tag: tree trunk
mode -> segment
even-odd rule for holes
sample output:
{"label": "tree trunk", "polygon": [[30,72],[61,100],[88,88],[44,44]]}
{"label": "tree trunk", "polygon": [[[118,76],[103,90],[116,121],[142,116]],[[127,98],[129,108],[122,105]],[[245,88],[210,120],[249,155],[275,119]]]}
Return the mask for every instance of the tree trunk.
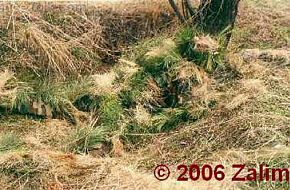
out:
{"label": "tree trunk", "polygon": [[222,32],[226,32],[225,47],[226,47],[231,37],[231,32],[234,26],[236,18],[238,11],[238,7],[240,0],[202,0],[197,10],[195,10],[191,4],[191,0],[182,0],[184,7],[188,11],[183,11],[185,15],[182,16],[174,0],[169,0],[170,4],[174,10],[179,19],[183,22],[187,19],[187,14],[188,12],[193,19],[193,24],[195,25],[205,33],[213,35],[217,35]]}
{"label": "tree trunk", "polygon": [[185,19],[180,12],[177,5],[176,4],[175,0],[169,0],[169,2],[174,11],[176,15],[183,24],[185,21]]}
{"label": "tree trunk", "polygon": [[196,10],[193,6],[191,0],[183,0],[185,7],[188,11],[191,17],[194,17],[196,14]]}
{"label": "tree trunk", "polygon": [[227,29],[229,29],[229,31],[233,29],[236,18],[238,11],[238,7],[240,0],[202,0],[200,5],[199,6],[198,13],[195,19],[195,22],[198,28],[202,29],[205,33],[207,33],[215,35],[220,33]]}

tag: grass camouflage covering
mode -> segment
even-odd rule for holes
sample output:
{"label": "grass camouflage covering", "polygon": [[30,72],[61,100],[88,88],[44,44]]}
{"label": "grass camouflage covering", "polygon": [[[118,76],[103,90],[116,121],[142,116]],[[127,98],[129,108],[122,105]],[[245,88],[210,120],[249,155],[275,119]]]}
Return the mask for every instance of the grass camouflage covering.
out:
{"label": "grass camouflage covering", "polygon": [[[64,4],[46,4],[44,13],[35,11],[27,11],[32,4],[28,3],[17,3],[14,8],[14,14],[9,13],[1,20],[0,65],[0,187],[4,189],[180,189],[205,189],[209,186],[215,189],[285,189],[290,185],[286,182],[256,182],[232,183],[229,178],[220,183],[213,181],[208,182],[200,181],[184,183],[177,183],[173,178],[164,183],[158,183],[152,173],[152,168],[161,163],[167,163],[173,168],[179,163],[191,163],[224,164],[227,177],[235,173],[231,168],[231,164],[242,163],[253,167],[263,163],[273,167],[289,167],[289,43],[289,28],[287,24],[290,18],[284,6],[272,8],[274,4],[267,0],[263,0],[263,5],[256,1],[249,0],[242,2],[239,18],[228,50],[222,49],[223,35],[215,36],[208,36],[190,27],[182,26],[172,29],[171,17],[160,0],[140,6],[136,3],[111,5],[103,4],[86,8],[86,13],[65,8]],[[251,34],[247,29],[256,30],[256,34]],[[263,30],[271,32],[270,38]],[[261,22],[252,22],[259,17]]]}

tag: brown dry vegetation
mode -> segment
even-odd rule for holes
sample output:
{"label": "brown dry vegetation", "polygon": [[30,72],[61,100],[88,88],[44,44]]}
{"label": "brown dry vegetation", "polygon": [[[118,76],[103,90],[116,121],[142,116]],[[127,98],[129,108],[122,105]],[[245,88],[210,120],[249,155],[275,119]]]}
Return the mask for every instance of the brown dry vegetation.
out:
{"label": "brown dry vegetation", "polygon": [[[96,5],[92,3],[84,3],[68,4],[68,2],[48,2],[42,3],[38,2],[24,3],[23,2],[13,3],[1,2],[1,10],[1,41],[2,47],[7,49],[6,54],[2,56],[2,64],[8,65],[13,70],[17,72],[17,69],[28,68],[40,75],[57,75],[51,77],[65,78],[72,75],[92,73],[100,69],[99,65],[104,62],[112,64],[123,49],[136,42],[147,37],[151,37],[174,24],[174,18],[171,12],[162,2],[156,1],[149,2],[111,3],[99,3]],[[143,4],[140,8],[139,3]]]}
{"label": "brown dry vegetation", "polygon": [[[51,190],[74,189],[189,189],[289,189],[289,183],[266,183],[262,182],[242,183],[234,183],[229,180],[234,171],[230,168],[233,162],[255,166],[264,162],[272,167],[289,167],[290,81],[289,69],[290,63],[289,43],[290,35],[289,2],[280,0],[242,1],[239,17],[229,50],[221,60],[226,66],[219,66],[213,71],[212,62],[207,60],[205,65],[196,65],[197,61],[187,61],[173,50],[178,47],[180,30],[168,30],[172,18],[163,15],[164,2],[156,1],[141,6],[137,3],[112,5],[102,4],[88,8],[86,13],[68,10],[59,4],[49,4],[47,12],[28,11],[31,4],[19,4],[6,14],[0,25],[6,31],[1,37],[0,88],[0,189],[47,189]],[[222,182],[176,182],[176,176],[164,182],[157,182],[151,171],[157,164],[166,163],[173,169],[180,163],[194,163],[224,164],[227,178]],[[151,37],[162,30],[164,34],[149,40],[142,41],[125,53],[115,66],[107,66],[102,59],[111,60],[131,44],[147,37]],[[216,54],[216,43],[209,37],[198,34],[195,44],[215,44],[202,51],[211,51]],[[163,76],[155,66],[157,59],[165,59],[162,71],[170,76]],[[71,51],[72,47],[81,48],[77,59]],[[175,80],[182,88],[178,94],[175,90]],[[160,77],[166,77],[166,85],[162,86]],[[94,14],[97,9],[99,19],[95,19]],[[28,104],[28,111],[23,108]]]}

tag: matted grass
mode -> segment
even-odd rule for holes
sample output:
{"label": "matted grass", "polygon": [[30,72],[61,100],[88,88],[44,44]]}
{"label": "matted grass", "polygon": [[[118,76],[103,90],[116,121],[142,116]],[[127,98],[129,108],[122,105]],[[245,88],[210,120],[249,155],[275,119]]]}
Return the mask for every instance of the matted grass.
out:
{"label": "matted grass", "polygon": [[[258,1],[248,0],[242,2],[239,18],[229,51],[223,52],[222,56],[215,57],[197,54],[196,42],[211,44],[210,51],[216,51],[213,39],[188,29],[176,38],[178,31],[145,41],[140,41],[137,47],[132,47],[113,68],[103,66],[90,71],[95,61],[114,52],[116,47],[122,47],[139,40],[127,37],[132,34],[142,38],[148,35],[131,32],[132,27],[141,32],[139,26],[152,31],[155,26],[161,26],[159,22],[151,23],[154,19],[159,20],[162,14],[157,5],[162,6],[161,1],[139,7],[137,2],[130,3],[131,9],[124,9],[124,4],[102,5],[105,9],[102,22],[108,22],[110,27],[116,27],[109,35],[109,41],[102,41],[103,30],[101,22],[91,23],[93,17],[88,19],[74,13],[62,15],[63,6],[58,4],[55,8],[52,4],[47,5],[53,13],[38,15],[41,19],[31,20],[34,25],[25,24],[26,34],[23,46],[32,48],[33,52],[42,56],[41,63],[27,65],[31,72],[22,72],[22,66],[14,65],[18,59],[7,60],[2,63],[15,73],[2,70],[0,73],[5,80],[0,84],[0,101],[3,94],[13,101],[14,89],[19,90],[27,89],[20,98],[23,102],[29,97],[42,105],[48,104],[55,108],[70,106],[77,121],[73,124],[59,117],[56,119],[26,115],[13,115],[9,112],[0,112],[0,144],[0,177],[0,182],[4,189],[161,189],[165,190],[186,189],[289,189],[289,183],[266,183],[262,182],[242,183],[232,183],[231,178],[235,171],[230,167],[234,163],[246,164],[253,167],[262,163],[267,164],[271,167],[289,167],[289,114],[290,91],[288,31],[287,26],[289,19],[286,6],[280,6],[281,0],[270,1],[266,0]],[[194,163],[221,164],[225,166],[226,179],[221,182],[214,181],[176,182],[176,165],[181,163],[190,164]],[[158,182],[151,171],[160,163],[169,164],[173,175],[165,182]],[[1,46],[1,57],[8,58],[12,50],[18,42],[13,40],[13,32],[9,34],[3,30],[1,34],[3,40],[11,46]],[[70,77],[75,69],[80,72],[82,65],[90,77],[78,76]],[[98,52],[91,51],[95,44],[95,37],[105,43],[97,48]],[[38,76],[39,68],[44,63],[50,68]],[[65,61],[68,57],[68,63],[81,63],[73,67],[66,67]],[[59,55],[48,47],[65,52]],[[39,80],[44,76],[50,76],[53,80]],[[115,20],[108,14],[117,11]],[[70,48],[70,44],[75,44],[71,52],[63,51]],[[128,19],[123,23],[119,23],[119,18]],[[54,74],[59,75],[60,79],[54,80]],[[24,64],[28,60],[20,56]],[[63,79],[63,74],[68,78],[60,83]],[[143,16],[135,18],[137,13]]]}

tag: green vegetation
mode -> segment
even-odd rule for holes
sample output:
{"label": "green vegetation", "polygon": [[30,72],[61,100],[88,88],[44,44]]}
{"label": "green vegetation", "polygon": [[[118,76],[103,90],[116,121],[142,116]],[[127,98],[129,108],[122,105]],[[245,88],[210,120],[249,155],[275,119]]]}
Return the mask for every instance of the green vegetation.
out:
{"label": "green vegetation", "polygon": [[0,135],[0,153],[3,153],[15,150],[20,150],[23,144],[22,140],[19,139],[21,138],[12,133],[5,133]]}
{"label": "green vegetation", "polygon": [[190,120],[190,115],[187,110],[173,109],[167,109],[153,117],[153,127],[154,125],[153,131],[161,132],[164,131],[170,131],[174,130],[182,123],[186,122]]}
{"label": "green vegetation", "polygon": [[[259,161],[258,159],[259,164],[262,164],[268,168],[269,168],[270,172],[269,173],[269,179],[272,179],[272,173],[271,169],[287,169],[290,167],[289,160],[288,162],[289,158],[288,152],[284,152],[286,153],[277,153],[276,152],[275,157],[266,159],[267,157],[266,155],[263,159],[263,157],[260,157]],[[277,190],[287,189],[290,187],[289,184],[286,179],[286,175],[284,173],[283,177],[283,181],[274,181],[270,180],[270,182],[262,181],[248,182],[248,184],[252,187],[257,188],[260,190],[274,190],[279,189]],[[278,175],[274,177],[277,179],[280,176]],[[251,167],[255,167],[254,165]],[[244,189],[243,186],[242,189]]]}
{"label": "green vegetation", "polygon": [[[13,14],[7,14],[0,26],[0,182],[4,189],[117,189],[121,187],[137,189],[160,189],[160,183],[152,181],[152,168],[161,163],[165,163],[174,168],[177,163],[193,163],[219,163],[225,166],[226,176],[231,176],[233,162],[255,167],[261,163],[268,164],[270,168],[289,168],[289,103],[290,97],[289,82],[289,15],[285,14],[289,8],[275,5],[269,0],[246,0],[241,3],[241,9],[229,47],[225,49],[227,30],[213,36],[204,33],[186,23],[179,25],[175,22],[167,24],[173,15],[164,11],[165,2],[157,1],[147,6],[140,6],[135,0],[130,7],[119,4],[115,7],[105,6],[103,12],[99,5],[95,16],[96,7],[87,6],[85,10],[78,13],[60,4],[55,8],[54,3],[48,4],[44,12],[33,11],[23,2],[24,9],[20,9],[16,6]],[[268,182],[232,183],[224,180],[225,183],[210,183],[214,189],[289,189],[289,183]],[[183,183],[185,189],[208,187],[207,181],[200,181],[192,186],[192,183]],[[183,189],[180,184],[167,180],[168,186],[172,189]],[[167,185],[161,188],[167,189]]]}
{"label": "green vegetation", "polygon": [[103,129],[92,127],[94,126],[88,126],[84,127],[77,129],[76,130],[70,138],[70,144],[69,142],[68,150],[73,152],[80,153],[89,153],[89,151],[93,150],[100,147],[103,143],[106,143],[106,139],[104,137],[104,132],[100,130],[102,130]]}
{"label": "green vegetation", "polygon": [[[24,81],[19,83],[15,99],[13,103],[13,108],[14,112],[22,114],[31,114],[43,117],[62,117],[77,125],[81,124],[76,117],[78,115],[77,111],[90,112],[98,118],[95,124],[90,127],[85,127],[75,131],[74,135],[76,140],[70,149],[79,152],[87,152],[94,146],[105,142],[109,142],[111,137],[117,134],[124,134],[125,139],[132,133],[138,132],[140,135],[151,133],[169,132],[178,128],[181,124],[195,121],[201,117],[201,115],[195,116],[196,110],[192,111],[187,106],[192,88],[203,83],[204,78],[207,74],[206,71],[212,73],[217,66],[209,66],[209,60],[214,61],[219,52],[211,52],[206,50],[202,53],[195,47],[194,40],[198,35],[187,27],[176,34],[175,40],[161,38],[157,38],[156,41],[150,40],[144,43],[147,51],[136,51],[134,56],[134,51],[129,52],[130,55],[137,64],[138,70],[128,78],[125,71],[125,75],[116,68],[118,75],[114,82],[116,84],[121,85],[121,89],[116,93],[111,92],[98,94],[94,89],[98,89],[98,85],[94,83],[93,77],[83,77],[77,81],[72,79],[57,83],[47,80],[37,80],[35,74],[29,72],[25,72],[18,76]],[[140,124],[135,119],[141,113],[135,113],[137,106],[143,106],[146,112],[148,112],[147,124]],[[75,49],[74,55],[81,59],[86,53],[79,49]],[[219,63],[214,62],[215,65]]]}
{"label": "green vegetation", "polygon": [[121,107],[121,103],[117,96],[113,95],[109,95],[105,96],[102,96],[101,98],[100,107],[97,111],[100,117],[101,126],[109,131],[114,131],[118,129],[118,125],[122,116],[123,112],[123,108]]}
{"label": "green vegetation", "polygon": [[[42,116],[63,115],[70,115],[73,110],[72,105],[77,99],[83,95],[90,93],[92,83],[91,79],[86,78],[78,81],[69,81],[64,83],[60,83],[54,84],[48,81],[28,81],[31,83],[22,83],[18,88],[16,93],[16,97],[13,103],[13,107],[14,111],[19,113],[26,114],[33,114]],[[45,107],[46,110],[43,110],[43,106]]]}

